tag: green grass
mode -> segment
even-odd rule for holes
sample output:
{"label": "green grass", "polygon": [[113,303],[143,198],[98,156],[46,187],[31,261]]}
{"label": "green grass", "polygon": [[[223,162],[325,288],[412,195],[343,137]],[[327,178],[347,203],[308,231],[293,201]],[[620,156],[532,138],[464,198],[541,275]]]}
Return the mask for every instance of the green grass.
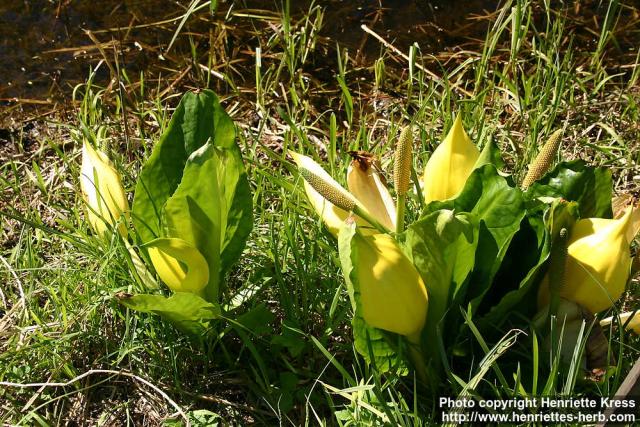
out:
{"label": "green grass", "polygon": [[[378,155],[389,178],[392,167],[392,146],[402,125],[411,121],[419,134],[414,167],[420,173],[427,158],[460,110],[473,141],[481,147],[493,138],[502,149],[510,171],[521,180],[531,159],[553,131],[565,126],[564,159],[583,158],[613,170],[617,191],[638,193],[640,94],[637,87],[640,51],[631,41],[640,39],[630,5],[614,1],[602,9],[608,13],[595,29],[588,10],[577,15],[571,10],[522,1],[510,3],[486,19],[486,40],[471,41],[461,52],[432,54],[414,47],[408,63],[381,45],[379,59],[362,65],[352,52],[319,35],[326,13],[316,5],[303,14],[293,14],[288,1],[276,12],[234,9],[211,18],[207,7],[188,16],[171,51],[185,59],[163,75],[129,76],[122,63],[111,77],[120,83],[108,88],[91,77],[73,91],[75,117],[42,122],[53,131],[39,141],[37,150],[25,151],[18,140],[0,167],[0,381],[14,383],[53,383],[48,386],[0,387],[0,422],[11,425],[57,425],[68,421],[101,425],[158,425],[182,418],[174,403],[199,426],[215,412],[231,424],[296,425],[427,425],[438,409],[409,376],[382,375],[362,360],[353,349],[350,325],[351,310],[338,262],[336,242],[309,209],[302,187],[285,155],[287,150],[302,151],[325,163],[336,178],[343,182],[350,150],[370,150]],[[156,317],[130,312],[118,305],[113,295],[142,289],[130,273],[128,253],[121,240],[102,241],[89,232],[77,181],[82,138],[98,140],[116,163],[131,195],[141,163],[166,125],[180,93],[195,86],[215,89],[236,123],[254,194],[254,229],[242,258],[230,278],[228,298],[242,288],[248,296],[237,311],[253,317],[254,329],[243,330],[223,321],[214,340],[198,345]],[[509,348],[477,337],[479,350],[470,372],[457,372],[440,391],[451,396],[506,397],[545,393],[556,395],[588,391],[611,396],[639,355],[638,338],[625,336],[613,328],[611,350],[619,361],[615,374],[599,384],[583,380],[581,371],[555,367],[549,381],[543,376],[551,356],[543,343],[521,333]],[[419,213],[420,197],[410,194],[407,205],[407,224]],[[188,30],[202,18],[214,22],[208,34]],[[638,302],[637,285],[621,303],[629,310]],[[438,82],[415,65],[423,65],[441,77]],[[170,86],[189,65],[185,78]]]}

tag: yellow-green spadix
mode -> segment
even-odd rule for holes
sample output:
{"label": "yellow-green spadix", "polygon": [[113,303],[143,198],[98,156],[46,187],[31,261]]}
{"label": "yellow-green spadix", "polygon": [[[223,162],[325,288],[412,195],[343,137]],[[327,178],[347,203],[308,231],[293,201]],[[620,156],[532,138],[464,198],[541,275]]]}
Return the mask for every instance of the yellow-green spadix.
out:
{"label": "yellow-green spadix", "polygon": [[443,141],[435,150],[429,159],[425,167],[423,179],[423,191],[426,202],[445,200],[454,197],[462,190],[480,155],[479,151],[464,130],[460,114],[458,114],[452,127]]}
{"label": "yellow-green spadix", "polygon": [[169,288],[175,292],[187,292],[200,294],[207,284],[209,280],[209,268],[206,260],[202,254],[192,245],[186,241],[178,238],[158,238],[145,245],[148,250],[149,256],[156,271],[162,280]]}
{"label": "yellow-green spadix", "polygon": [[363,318],[370,326],[410,337],[418,335],[425,325],[428,304],[427,291],[424,282],[412,263],[401,250],[394,238],[387,234],[377,234],[369,236],[356,235],[353,236],[352,249],[356,251],[356,256],[352,278],[357,281]]}
{"label": "yellow-green spadix", "polygon": [[[625,214],[619,219],[607,219],[595,218],[581,219],[574,224],[570,234],[567,250],[567,258],[564,274],[564,284],[559,290],[559,296],[578,303],[592,313],[596,313],[609,308],[623,293],[630,274],[631,261],[630,252],[631,234],[630,230],[633,226],[633,208],[628,208]],[[549,294],[548,275],[541,282],[538,297],[539,306],[545,306],[549,301]]]}
{"label": "yellow-green spadix", "polygon": [[[373,206],[374,211],[369,211],[369,207],[340,185],[317,163],[313,159],[298,153],[290,152],[305,182],[305,191],[314,209],[321,217],[323,221],[333,235],[337,236],[339,230],[351,211],[362,218],[357,219],[358,225],[363,227],[363,231],[370,233],[374,232],[371,226],[376,224],[383,228],[387,226],[384,225],[385,218],[379,214],[383,213]],[[368,191],[380,191],[374,186],[369,186]]]}
{"label": "yellow-green spadix", "polygon": [[[84,142],[82,152],[82,161],[80,179],[80,185],[84,200],[87,204],[87,219],[96,233],[103,235],[113,227],[123,215],[128,216],[129,206],[120,176],[109,159],[104,153],[93,148],[89,143]],[[127,232],[125,221],[119,224],[118,231],[121,235],[126,236]]]}

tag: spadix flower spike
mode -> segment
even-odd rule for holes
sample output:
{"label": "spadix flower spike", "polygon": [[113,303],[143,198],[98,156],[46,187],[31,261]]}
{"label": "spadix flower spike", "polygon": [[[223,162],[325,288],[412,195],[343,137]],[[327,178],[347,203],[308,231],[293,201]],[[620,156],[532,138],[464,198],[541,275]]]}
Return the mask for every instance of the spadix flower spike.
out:
{"label": "spadix flower spike", "polygon": [[[84,200],[87,204],[87,218],[91,226],[97,234],[103,235],[116,225],[122,216],[128,217],[129,207],[125,191],[123,187],[120,174],[116,170],[111,162],[103,152],[94,149],[89,143],[84,142],[82,152],[82,161],[80,179],[80,185]],[[127,236],[126,221],[119,224],[118,231],[122,236]]]}
{"label": "spadix flower spike", "polygon": [[[622,218],[616,219],[608,219],[594,218],[580,220],[575,223],[569,237],[564,282],[559,292],[560,296],[577,303],[594,313],[602,311],[610,307],[623,293],[629,277],[631,264],[630,249],[629,228],[633,226],[632,217],[632,210],[630,207]],[[546,305],[549,301],[548,275],[540,285],[538,297],[539,306]]]}
{"label": "spadix flower spike", "polygon": [[305,180],[304,185],[307,196],[314,210],[319,214],[327,228],[334,236],[338,235],[340,228],[349,215],[347,211],[339,208],[327,200],[319,193]]}
{"label": "spadix flower spike", "polygon": [[527,189],[532,184],[543,176],[549,169],[553,162],[562,142],[562,136],[563,130],[558,128],[550,137],[546,144],[544,145],[535,159],[530,165],[527,174],[524,179],[521,186],[523,189]]}
{"label": "spadix flower spike", "polygon": [[394,188],[397,195],[402,196],[406,194],[410,185],[412,162],[412,155],[413,135],[411,126],[406,126],[401,132],[396,147],[394,162]]}
{"label": "spadix flower spike", "polygon": [[388,232],[388,227],[380,222],[358,199],[339,184],[318,164],[310,158],[298,153],[290,152],[305,182],[305,188],[312,205],[321,217],[332,233],[336,236],[340,226],[337,221],[344,222],[349,212],[352,212],[380,231]]}
{"label": "spadix flower spike", "polygon": [[200,294],[206,286],[209,280],[209,268],[206,260],[202,254],[192,245],[186,241],[178,238],[158,238],[145,245],[148,250],[149,256],[156,271],[162,280],[169,288],[175,292],[186,292]]}
{"label": "spadix flower spike", "polygon": [[451,129],[442,143],[438,146],[429,159],[425,167],[423,180],[424,184],[424,196],[426,202],[445,200],[454,197],[462,190],[480,155],[479,151],[464,130],[460,114],[458,114]]}
{"label": "spadix flower spike", "polygon": [[396,215],[396,232],[401,233],[404,229],[404,221],[405,199],[410,185],[412,170],[412,154],[413,136],[411,126],[406,126],[401,132],[396,147],[394,158],[394,187],[397,196]]}
{"label": "spadix flower spike", "polygon": [[290,152],[299,169],[300,174],[310,186],[328,201],[339,208],[345,211],[353,211],[356,205],[356,199],[339,184],[319,165],[309,157],[294,152]]}
{"label": "spadix flower spike", "polygon": [[396,210],[394,202],[385,184],[373,164],[374,160],[372,156],[356,153],[352,155],[354,158],[349,167],[347,173],[347,186],[349,191],[367,210],[375,219],[389,229],[395,229]]}
{"label": "spadix flower spike", "polygon": [[357,234],[353,236],[352,249],[356,256],[352,278],[357,281],[356,285],[359,292],[363,318],[370,326],[410,337],[416,336],[423,329],[426,319],[428,300],[425,284],[414,266],[402,251],[393,237],[386,234],[378,234],[370,236],[362,236]]}

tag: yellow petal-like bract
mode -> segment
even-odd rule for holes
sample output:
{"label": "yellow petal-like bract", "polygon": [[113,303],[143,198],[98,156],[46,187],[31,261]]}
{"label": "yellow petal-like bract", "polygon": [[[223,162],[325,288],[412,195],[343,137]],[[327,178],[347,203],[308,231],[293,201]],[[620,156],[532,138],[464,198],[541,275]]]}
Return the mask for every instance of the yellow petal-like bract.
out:
{"label": "yellow petal-like bract", "polygon": [[151,260],[156,271],[162,280],[169,288],[175,292],[187,292],[199,294],[207,284],[209,279],[209,268],[206,260],[200,252],[193,246],[184,240],[176,238],[160,238],[152,241],[146,245]]}
{"label": "yellow petal-like bract", "polygon": [[[105,154],[93,148],[89,143],[84,142],[82,152],[82,161],[80,179],[80,185],[83,196],[88,206],[87,217],[91,226],[98,234],[102,235],[113,227],[122,215],[128,216],[129,206],[120,175],[115,169],[111,162]],[[127,232],[125,223],[120,223],[118,229],[121,235],[126,236]]]}
{"label": "yellow petal-like bract", "polygon": [[372,164],[373,160],[369,157],[356,157],[349,166],[347,173],[347,186],[350,193],[357,198],[360,202],[376,220],[389,229],[395,229],[396,211],[395,204],[386,186]]}
{"label": "yellow petal-like bract", "polygon": [[317,163],[311,158],[295,152],[289,152],[296,163],[301,174],[307,183],[322,196],[334,205],[346,211],[352,211],[357,202],[355,198],[339,184]]}
{"label": "yellow petal-like bract", "polygon": [[[304,186],[306,194],[313,208],[322,219],[329,231],[337,238],[340,229],[344,222],[350,214],[348,211],[337,206],[326,198],[318,191],[314,187],[305,177]],[[313,174],[312,179],[317,179],[315,185],[319,187],[326,195],[327,191],[331,197],[342,204],[345,203],[343,199],[352,199],[346,202],[355,204],[355,197],[349,193],[339,184],[319,165],[309,157],[294,152],[290,152],[299,169],[304,169]],[[378,232],[364,220],[358,217],[356,220],[359,227],[364,234],[372,234]],[[311,175],[307,172],[307,176]]]}
{"label": "yellow petal-like bract", "polygon": [[464,130],[460,114],[456,118],[452,127],[443,142],[436,148],[426,165],[423,178],[424,188],[424,196],[426,202],[445,200],[454,197],[462,190],[480,155],[479,151]]}
{"label": "yellow petal-like bract", "polygon": [[[630,252],[629,229],[632,225],[632,211],[630,207],[622,218],[616,219],[589,218],[577,221],[572,229],[567,248],[568,253],[564,277],[564,285],[559,291],[560,296],[577,303],[584,307],[592,313],[596,313],[609,308],[623,293],[630,274],[631,261]],[[549,300],[548,277],[545,277],[540,286],[538,297],[539,307],[547,304]]]}
{"label": "yellow petal-like bract", "polygon": [[[626,325],[626,330],[633,330],[636,334],[640,335],[640,310],[635,312],[626,312],[619,315],[619,321],[621,325]],[[618,316],[610,316],[600,321],[600,326],[606,326],[612,323],[613,319]]]}
{"label": "yellow petal-like bract", "polygon": [[349,215],[349,213],[337,207],[320,195],[309,183],[305,181],[304,184],[306,194],[313,208],[319,215],[330,232],[335,236],[337,236],[341,227],[346,219]]}
{"label": "yellow petal-like bract", "polygon": [[365,237],[355,234],[352,244],[356,252],[357,261],[354,265],[359,292],[363,318],[370,326],[407,336],[413,336],[421,331],[425,324],[428,304],[427,290],[422,279],[412,263],[401,250],[394,238],[386,234],[377,234]]}

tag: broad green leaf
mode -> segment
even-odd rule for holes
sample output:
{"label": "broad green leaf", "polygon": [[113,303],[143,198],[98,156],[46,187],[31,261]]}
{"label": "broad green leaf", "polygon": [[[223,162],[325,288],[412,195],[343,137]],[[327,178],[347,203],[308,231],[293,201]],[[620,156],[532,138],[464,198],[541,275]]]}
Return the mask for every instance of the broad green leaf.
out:
{"label": "broad green leaf", "polygon": [[462,192],[454,199],[429,204],[425,210],[425,214],[438,209],[451,209],[457,212],[470,212],[477,221],[478,235],[473,274],[467,300],[471,299],[472,312],[477,308],[486,294],[490,292],[493,279],[501,264],[513,238],[520,228],[520,224],[526,213],[522,192],[511,184],[507,178],[501,176],[493,164],[487,164],[474,170],[468,179]]}
{"label": "broad green leaf", "polygon": [[612,196],[612,182],[611,173],[608,169],[591,167],[581,160],[574,161],[559,163],[554,169],[532,185],[525,194],[528,199],[534,199],[542,196],[561,197],[566,200],[578,202],[581,218],[612,218],[611,202]]}
{"label": "broad green leaf", "polygon": [[484,146],[476,163],[475,168],[488,164],[492,164],[499,170],[504,168],[504,162],[502,158],[501,153],[495,142],[491,138]]}
{"label": "broad green leaf", "polygon": [[307,344],[304,334],[300,331],[296,322],[289,320],[285,320],[282,325],[282,330],[281,334],[273,336],[271,340],[271,343],[274,349],[278,349],[280,346],[286,348],[292,357],[298,357],[304,350]]}
{"label": "broad green leaf", "polygon": [[166,204],[163,210],[167,236],[180,238],[194,245],[204,256],[209,266],[209,282],[203,293],[208,301],[217,301],[221,281],[231,265],[236,261],[244,247],[247,238],[252,228],[252,201],[248,182],[240,154],[237,150],[223,149],[208,143],[193,152],[187,161],[181,182]]}
{"label": "broad green leaf", "polygon": [[475,214],[484,223],[501,248],[519,228],[519,223],[525,214],[522,192],[517,188],[513,187],[507,179],[499,174],[494,165],[487,164],[474,170],[468,179],[462,192],[454,199],[443,201],[431,202],[425,209],[423,216],[441,209],[449,209],[458,212],[467,212]]}
{"label": "broad green leaf", "polygon": [[524,222],[522,229],[516,236],[494,281],[495,285],[487,299],[483,304],[487,309],[483,316],[478,322],[479,326],[494,330],[504,324],[505,319],[509,319],[509,313],[516,310],[523,316],[532,316],[536,313],[538,285],[547,270],[552,241],[556,238],[563,227],[570,230],[573,223],[578,218],[578,205],[574,202],[568,202],[558,199],[544,210],[544,218],[541,211],[532,212]]}
{"label": "broad green leaf", "polygon": [[536,303],[536,295],[532,290],[534,285],[540,281],[545,272],[550,246],[547,232],[540,235],[536,234],[536,229],[541,226],[538,222],[542,222],[542,218],[530,218],[523,220],[521,229],[514,238],[494,279],[491,291],[487,293],[476,311],[480,317],[475,321],[481,330],[493,330],[496,334],[500,334],[499,328],[509,319],[508,315],[522,301],[526,302],[522,307],[524,316],[535,313]]}
{"label": "broad green leaf", "polygon": [[273,322],[275,315],[263,304],[259,304],[236,318],[235,321],[251,332],[256,335],[272,334],[274,329],[269,325]]}
{"label": "broad green leaf", "polygon": [[474,214],[483,221],[501,249],[506,244],[518,229],[520,221],[525,216],[524,204],[521,191],[517,188],[510,185],[507,179],[499,175],[494,165],[488,164],[475,170],[468,179],[462,192],[454,201],[453,206],[456,212],[469,212]]}
{"label": "broad green leaf", "polygon": [[161,209],[177,188],[182,178],[183,170],[190,155],[208,141],[218,147],[228,148],[232,150],[239,150],[235,144],[235,132],[233,123],[221,106],[216,95],[207,89],[199,93],[188,92],[183,97],[175,111],[167,128],[153,149],[152,153],[141,169],[136,187],[132,210],[132,218],[142,244],[161,236]]}
{"label": "broad green leaf", "polygon": [[220,318],[221,314],[221,310],[217,304],[211,303],[192,293],[176,292],[170,297],[159,295],[142,294],[136,295],[121,295],[117,296],[119,302],[127,307],[137,311],[156,314],[171,322],[180,329],[194,336],[201,336],[209,326],[209,321]]}
{"label": "broad green leaf", "polygon": [[[473,215],[465,214],[454,214],[451,210],[440,210],[429,214],[414,222],[400,238],[408,254],[424,280],[428,290],[429,304],[426,324],[422,334],[426,349],[435,363],[439,360],[437,336],[437,330],[450,331],[452,326],[449,318],[459,317],[457,310],[449,310],[453,303],[463,300],[470,274],[474,267],[474,256],[478,242],[477,225],[473,224]],[[448,312],[454,315],[448,316]]]}
{"label": "broad green leaf", "polygon": [[396,350],[397,346],[392,345],[391,341],[400,342],[401,338],[397,335],[393,334],[368,326],[361,315],[359,291],[357,287],[358,281],[353,275],[355,274],[354,264],[357,260],[357,253],[356,246],[351,244],[356,232],[356,223],[346,223],[341,229],[338,236],[339,255],[343,274],[354,313],[352,321],[355,348],[364,358],[368,362],[375,365],[380,372],[394,371],[399,374],[406,373],[406,366]]}
{"label": "broad green leaf", "polygon": [[398,375],[406,375],[408,371],[406,364],[402,357],[403,339],[399,335],[368,326],[360,315],[354,315],[352,322],[352,326],[354,337],[354,345],[359,354],[361,354],[365,360],[375,366],[379,372],[388,372],[392,371]]}

